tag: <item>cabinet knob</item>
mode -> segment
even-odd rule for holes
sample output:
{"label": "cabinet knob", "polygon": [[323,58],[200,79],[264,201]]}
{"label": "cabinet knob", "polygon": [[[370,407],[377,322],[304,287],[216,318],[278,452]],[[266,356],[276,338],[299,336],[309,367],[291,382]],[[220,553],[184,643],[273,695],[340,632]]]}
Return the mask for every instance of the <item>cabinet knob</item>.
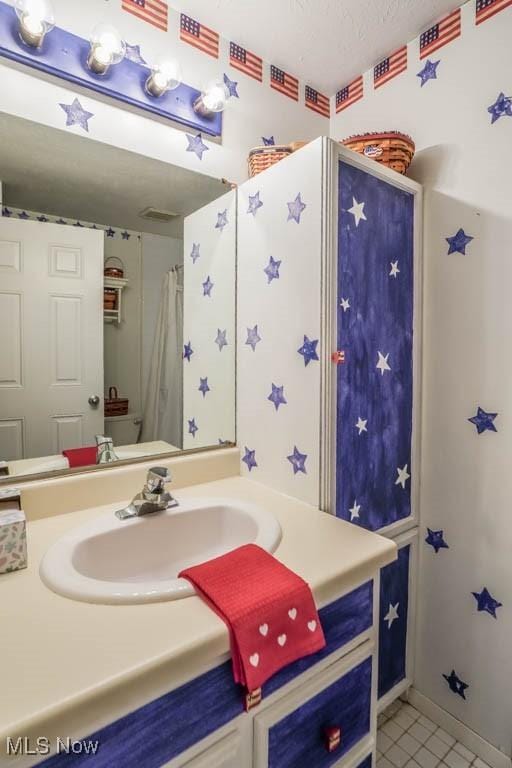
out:
{"label": "cabinet knob", "polygon": [[326,750],[331,753],[338,749],[341,744],[341,726],[330,726],[324,728],[324,742]]}

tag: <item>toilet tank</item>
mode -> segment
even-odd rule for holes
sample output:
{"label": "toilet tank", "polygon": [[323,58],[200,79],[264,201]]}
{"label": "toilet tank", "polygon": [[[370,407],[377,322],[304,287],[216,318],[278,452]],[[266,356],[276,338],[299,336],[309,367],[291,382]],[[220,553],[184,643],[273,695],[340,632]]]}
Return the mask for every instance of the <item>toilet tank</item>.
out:
{"label": "toilet tank", "polygon": [[141,414],[133,413],[129,413],[123,416],[105,417],[105,435],[113,438],[114,446],[131,445],[137,444],[141,422]]}

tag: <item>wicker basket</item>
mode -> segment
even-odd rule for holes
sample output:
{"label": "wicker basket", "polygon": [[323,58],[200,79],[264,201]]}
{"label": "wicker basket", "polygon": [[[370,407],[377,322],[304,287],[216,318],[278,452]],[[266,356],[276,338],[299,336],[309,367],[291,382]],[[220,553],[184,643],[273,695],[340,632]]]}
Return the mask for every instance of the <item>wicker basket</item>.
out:
{"label": "wicker basket", "polygon": [[248,162],[249,176],[253,177],[275,164],[306,144],[308,142],[298,141],[285,145],[273,145],[256,147],[249,152]]}
{"label": "wicker basket", "polygon": [[109,277],[120,278],[124,278],[124,265],[122,261],[117,257],[110,257],[105,260],[104,267],[104,276]]}
{"label": "wicker basket", "polygon": [[127,415],[128,412],[129,402],[128,398],[119,398],[117,388],[113,386],[109,388],[108,398],[105,399],[105,409],[104,407],[105,417],[122,416]]}
{"label": "wicker basket", "polygon": [[352,136],[340,141],[344,146],[378,162],[400,173],[405,174],[413,158],[415,150],[415,144],[409,136],[395,131],[381,133],[370,133]]}
{"label": "wicker basket", "polygon": [[116,289],[108,288],[104,288],[104,310],[113,310],[117,309],[117,305],[118,293]]}

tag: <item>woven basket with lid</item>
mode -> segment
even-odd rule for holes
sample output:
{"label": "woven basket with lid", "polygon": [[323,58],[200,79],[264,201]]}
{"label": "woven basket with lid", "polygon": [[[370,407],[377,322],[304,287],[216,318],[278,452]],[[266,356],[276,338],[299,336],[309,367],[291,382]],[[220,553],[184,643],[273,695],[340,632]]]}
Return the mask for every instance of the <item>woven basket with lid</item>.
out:
{"label": "woven basket with lid", "polygon": [[415,144],[411,137],[396,131],[390,131],[381,133],[369,133],[351,136],[341,141],[342,145],[382,164],[400,173],[405,174],[413,158],[415,151]]}

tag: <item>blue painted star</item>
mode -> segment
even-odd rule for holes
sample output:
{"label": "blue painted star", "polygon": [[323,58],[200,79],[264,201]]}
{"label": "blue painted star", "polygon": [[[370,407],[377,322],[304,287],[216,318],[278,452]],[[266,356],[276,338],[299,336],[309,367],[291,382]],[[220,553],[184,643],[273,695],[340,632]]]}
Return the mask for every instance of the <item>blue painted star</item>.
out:
{"label": "blue painted star", "polygon": [[319,360],[318,356],[317,351],[318,340],[311,340],[304,334],[304,341],[302,347],[297,350],[299,354],[303,356],[305,365],[306,366],[312,361]]}
{"label": "blue painted star", "polygon": [[487,413],[482,408],[478,407],[476,415],[467,420],[476,426],[478,434],[481,434],[486,431],[490,431],[497,432],[497,430],[493,423],[498,414],[496,413]]}
{"label": "blue painted star", "polygon": [[275,279],[280,279],[279,269],[282,262],[279,260],[274,260],[272,256],[270,256],[269,265],[263,270],[267,276],[268,280],[267,284],[269,284]]}
{"label": "blue painted star", "polygon": [[275,140],[273,135],[269,137],[262,137],[262,141],[264,146],[274,146],[275,144]]}
{"label": "blue painted star", "polygon": [[287,460],[292,464],[294,475],[300,472],[307,474],[305,463],[307,459],[307,455],[300,452],[295,445],[292,455],[287,456]]}
{"label": "blue painted star", "polygon": [[251,450],[245,446],[245,452],[244,456],[242,460],[246,465],[249,471],[258,466],[255,457],[256,450]]}
{"label": "blue painted star", "polygon": [[61,218],[57,220],[56,223],[61,225],[65,225],[68,223],[62,218]]}
{"label": "blue painted star", "polygon": [[433,79],[437,79],[437,68],[440,63],[440,60],[433,62],[431,60],[427,59],[423,69],[418,73],[417,72],[417,77],[421,78],[421,87],[423,87],[429,80]]}
{"label": "blue painted star", "polygon": [[427,536],[424,541],[431,546],[432,546],[436,554],[443,548],[449,548],[449,545],[445,541],[443,537],[443,530],[434,531],[427,527]]}
{"label": "blue painted star", "polygon": [[223,74],[223,80],[228,92],[228,98],[234,97],[235,98],[239,98],[239,95],[237,89],[238,82],[231,80],[226,73]]}
{"label": "blue painted star", "polygon": [[189,426],[188,431],[194,438],[198,429],[197,425],[195,421],[195,418],[193,418],[187,421]]}
{"label": "blue painted star", "polygon": [[224,211],[218,213],[217,216],[217,222],[215,226],[216,229],[220,229],[221,231],[228,225],[227,210],[226,208]]}
{"label": "blue painted star", "polygon": [[188,141],[187,152],[193,152],[201,161],[205,151],[209,151],[209,147],[203,142],[201,134],[199,133],[195,136],[187,133],[186,136]]}
{"label": "blue painted star", "polygon": [[130,239],[131,235],[128,231],[125,230],[125,231],[121,233],[122,240],[124,240],[126,241]]}
{"label": "blue painted star", "polygon": [[485,586],[481,593],[473,592],[472,593],[477,602],[477,609],[479,612],[484,611],[488,613],[497,620],[496,609],[503,606],[502,604],[493,598]]}
{"label": "blue painted star", "polygon": [[210,276],[208,276],[206,280],[202,285],[203,289],[203,296],[206,296],[211,297],[211,292],[214,285],[210,278]]}
{"label": "blue painted star", "polygon": [[11,217],[12,215],[12,211],[6,207],[5,206],[2,210],[2,216],[7,217]]}
{"label": "blue painted star", "polygon": [[191,357],[194,353],[193,349],[192,348],[190,340],[188,343],[184,345],[184,349],[183,358],[189,361],[190,362],[191,361]]}
{"label": "blue painted star", "polygon": [[501,92],[494,103],[487,108],[487,110],[491,115],[491,124],[495,123],[500,118],[504,116],[512,116],[512,97],[505,96],[503,92]]}
{"label": "blue painted star", "polygon": [[255,325],[253,329],[247,328],[247,339],[245,344],[251,346],[252,350],[255,351],[256,345],[262,340],[258,333],[258,325]]}
{"label": "blue painted star", "polygon": [[83,226],[80,221],[77,220],[75,224],[72,226],[76,227],[83,228]]}
{"label": "blue painted star", "polygon": [[89,112],[83,108],[79,100],[76,97],[70,106],[60,102],[60,106],[66,114],[66,126],[69,127],[75,125],[77,125],[88,133],[89,131],[88,121],[94,116],[94,113]]}
{"label": "blue painted star", "polygon": [[258,190],[253,196],[249,195],[249,206],[246,213],[251,213],[254,217],[256,214],[258,209],[263,206],[263,202],[260,199],[260,193]]}
{"label": "blue painted star", "polygon": [[469,685],[462,681],[456,674],[454,670],[452,670],[451,674],[447,675],[443,674],[443,678],[445,679],[449,686],[451,691],[461,696],[464,700],[466,699],[465,692]]}
{"label": "blue painted star", "polygon": [[140,45],[131,45],[126,42],[126,47],[125,58],[134,63],[143,66],[147,65],[147,63],[142,56],[141,53]]}
{"label": "blue painted star", "polygon": [[30,216],[25,212],[27,211],[23,211],[19,213],[18,214],[18,218],[22,220],[26,220],[30,219]]}
{"label": "blue painted star", "polygon": [[200,259],[200,244],[193,243],[192,251],[191,252],[190,256],[194,264],[199,257]]}
{"label": "blue painted star", "polygon": [[46,223],[50,220],[44,215],[41,215],[37,217],[37,220],[42,223]]}
{"label": "blue painted star", "polygon": [[108,238],[114,238],[115,236],[115,230],[114,230],[110,227],[106,230],[106,234]]}
{"label": "blue painted star", "polygon": [[222,331],[218,328],[217,338],[216,336],[215,342],[218,346],[219,347],[219,351],[222,351],[223,347],[228,345],[227,338],[226,340],[227,330]]}
{"label": "blue painted star", "polygon": [[202,378],[200,376],[200,384],[198,390],[203,393],[203,398],[205,397],[207,392],[211,391],[209,386],[208,383],[208,377]]}
{"label": "blue painted star", "polygon": [[287,404],[287,400],[284,396],[284,386],[277,386],[272,383],[272,390],[270,394],[267,399],[273,403],[277,412],[281,404]]}
{"label": "blue painted star", "polygon": [[300,192],[296,197],[294,201],[287,203],[288,209],[288,216],[287,221],[294,220],[296,223],[300,223],[300,219],[302,214],[306,207],[306,204],[302,202]]}
{"label": "blue painted star", "polygon": [[461,227],[454,236],[449,237],[445,238],[449,245],[448,255],[453,253],[458,252],[464,255],[466,254],[466,247],[474,238],[466,234]]}

